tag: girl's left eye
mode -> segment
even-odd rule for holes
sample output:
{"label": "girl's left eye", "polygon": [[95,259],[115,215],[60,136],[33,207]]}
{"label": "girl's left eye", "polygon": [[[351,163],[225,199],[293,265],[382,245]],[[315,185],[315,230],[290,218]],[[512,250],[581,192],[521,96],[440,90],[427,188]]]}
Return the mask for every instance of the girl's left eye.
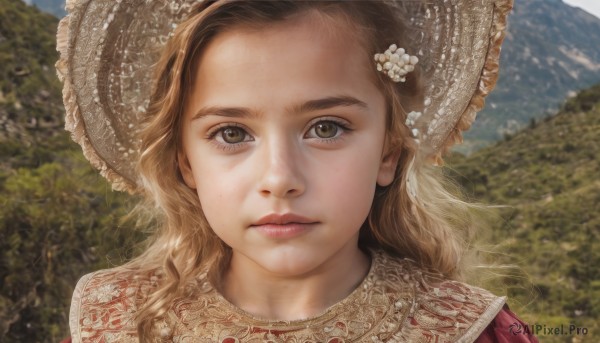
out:
{"label": "girl's left eye", "polygon": [[322,120],[312,125],[306,136],[308,138],[332,139],[338,138],[344,131],[348,131],[348,128],[342,124],[335,121],[329,120]]}

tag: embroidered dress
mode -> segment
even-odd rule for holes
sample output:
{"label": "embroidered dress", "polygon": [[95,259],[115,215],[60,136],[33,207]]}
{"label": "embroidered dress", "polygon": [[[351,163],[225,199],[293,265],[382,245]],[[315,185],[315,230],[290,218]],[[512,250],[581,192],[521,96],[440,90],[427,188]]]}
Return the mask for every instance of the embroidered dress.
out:
{"label": "embroidered dress", "polygon": [[[423,271],[412,261],[394,257],[382,252],[373,252],[371,269],[360,285],[347,297],[317,316],[308,319],[289,321],[274,321],[257,318],[231,304],[209,284],[205,274],[198,278],[198,289],[194,296],[176,301],[156,326],[163,342],[326,342],[331,343],[354,342],[473,342],[480,336],[499,313],[508,313],[503,309],[506,297],[498,297],[485,290],[462,283],[444,279],[433,273]],[[73,297],[70,320],[73,342],[138,342],[134,315],[159,280],[155,275],[148,278],[129,277],[116,269],[101,271],[84,276],[79,282]],[[496,342],[493,338],[479,342]]]}

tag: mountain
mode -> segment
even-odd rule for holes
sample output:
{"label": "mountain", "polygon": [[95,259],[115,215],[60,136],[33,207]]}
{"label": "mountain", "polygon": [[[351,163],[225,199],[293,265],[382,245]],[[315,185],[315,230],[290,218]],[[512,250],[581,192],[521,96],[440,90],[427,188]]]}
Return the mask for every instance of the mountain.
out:
{"label": "mountain", "polygon": [[[505,263],[515,263],[522,267],[525,276],[507,277],[504,281],[510,285],[509,297],[529,322],[558,327],[563,324],[587,327],[591,333],[582,341],[569,338],[569,342],[599,342],[600,335],[600,84],[592,88],[579,92],[577,96],[567,101],[557,115],[540,121],[532,121],[527,128],[513,135],[507,135],[504,140],[476,152],[467,157],[457,154],[449,158],[447,172],[466,189],[470,196],[484,203],[509,206],[500,211],[502,219],[492,225],[492,240],[500,245],[501,251],[513,259],[500,254],[499,260]],[[540,337],[543,342],[567,342],[549,337]],[[524,280],[529,281],[531,289]]]}
{"label": "mountain", "polygon": [[500,77],[496,88],[487,99],[486,107],[478,116],[471,131],[466,133],[467,144],[458,150],[472,151],[481,146],[500,139],[507,133],[513,133],[527,125],[532,118],[540,119],[556,112],[566,97],[574,95],[576,91],[600,82],[600,19],[578,8],[571,7],[559,0],[516,0],[513,12],[509,19],[509,24],[500,62]]}
{"label": "mountain", "polygon": [[66,14],[65,7],[65,0],[22,0],[29,5],[34,5],[43,11],[50,13],[59,18],[63,18]]}

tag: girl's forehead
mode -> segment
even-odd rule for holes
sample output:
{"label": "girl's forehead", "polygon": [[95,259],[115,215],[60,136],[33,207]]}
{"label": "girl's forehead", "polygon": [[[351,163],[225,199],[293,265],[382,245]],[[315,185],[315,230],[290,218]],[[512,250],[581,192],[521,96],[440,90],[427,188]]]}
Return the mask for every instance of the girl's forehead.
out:
{"label": "girl's forehead", "polygon": [[200,102],[222,101],[234,99],[259,103],[263,100],[273,102],[280,98],[286,99],[294,93],[314,96],[325,93],[343,93],[375,95],[379,92],[372,81],[374,68],[362,45],[347,32],[338,32],[342,26],[332,25],[321,19],[308,15],[303,15],[283,22],[279,22],[259,28],[239,26],[218,34],[206,47],[200,57],[193,84],[194,100]]}
{"label": "girl's forehead", "polygon": [[[332,16],[326,16],[316,11],[305,11],[296,14],[282,21],[267,22],[253,25],[247,24],[238,24],[216,35],[210,45],[219,45],[223,56],[231,52],[237,53],[249,50],[255,50],[264,43],[271,44],[274,50],[283,51],[298,47],[309,52],[319,53],[330,50],[344,52],[348,58],[352,58],[358,53],[366,56],[362,42],[361,34],[340,19]],[[232,41],[236,41],[234,45],[229,45]]]}
{"label": "girl's forehead", "polygon": [[310,8],[301,10],[288,16],[284,19],[274,20],[269,20],[261,19],[257,21],[251,21],[238,23],[233,25],[224,31],[237,31],[246,33],[263,34],[270,31],[276,31],[286,27],[304,27],[310,30],[313,35],[317,36],[327,36],[336,41],[357,40],[361,39],[364,32],[358,29],[362,27],[351,21],[347,15],[341,12],[337,13],[325,13],[316,8]]}

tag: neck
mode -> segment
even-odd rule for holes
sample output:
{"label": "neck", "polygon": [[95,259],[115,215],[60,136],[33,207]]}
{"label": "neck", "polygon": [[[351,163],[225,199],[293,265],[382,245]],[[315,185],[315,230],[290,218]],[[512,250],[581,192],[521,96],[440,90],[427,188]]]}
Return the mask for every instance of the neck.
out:
{"label": "neck", "polygon": [[370,265],[369,257],[356,247],[339,252],[310,272],[302,275],[287,276],[283,275],[275,275],[263,269],[251,260],[234,252],[231,261],[229,268],[225,274],[222,290],[224,296],[232,303],[243,310],[257,317],[274,320],[298,320],[316,316],[322,313],[328,308],[346,297],[356,289],[368,273]]}

